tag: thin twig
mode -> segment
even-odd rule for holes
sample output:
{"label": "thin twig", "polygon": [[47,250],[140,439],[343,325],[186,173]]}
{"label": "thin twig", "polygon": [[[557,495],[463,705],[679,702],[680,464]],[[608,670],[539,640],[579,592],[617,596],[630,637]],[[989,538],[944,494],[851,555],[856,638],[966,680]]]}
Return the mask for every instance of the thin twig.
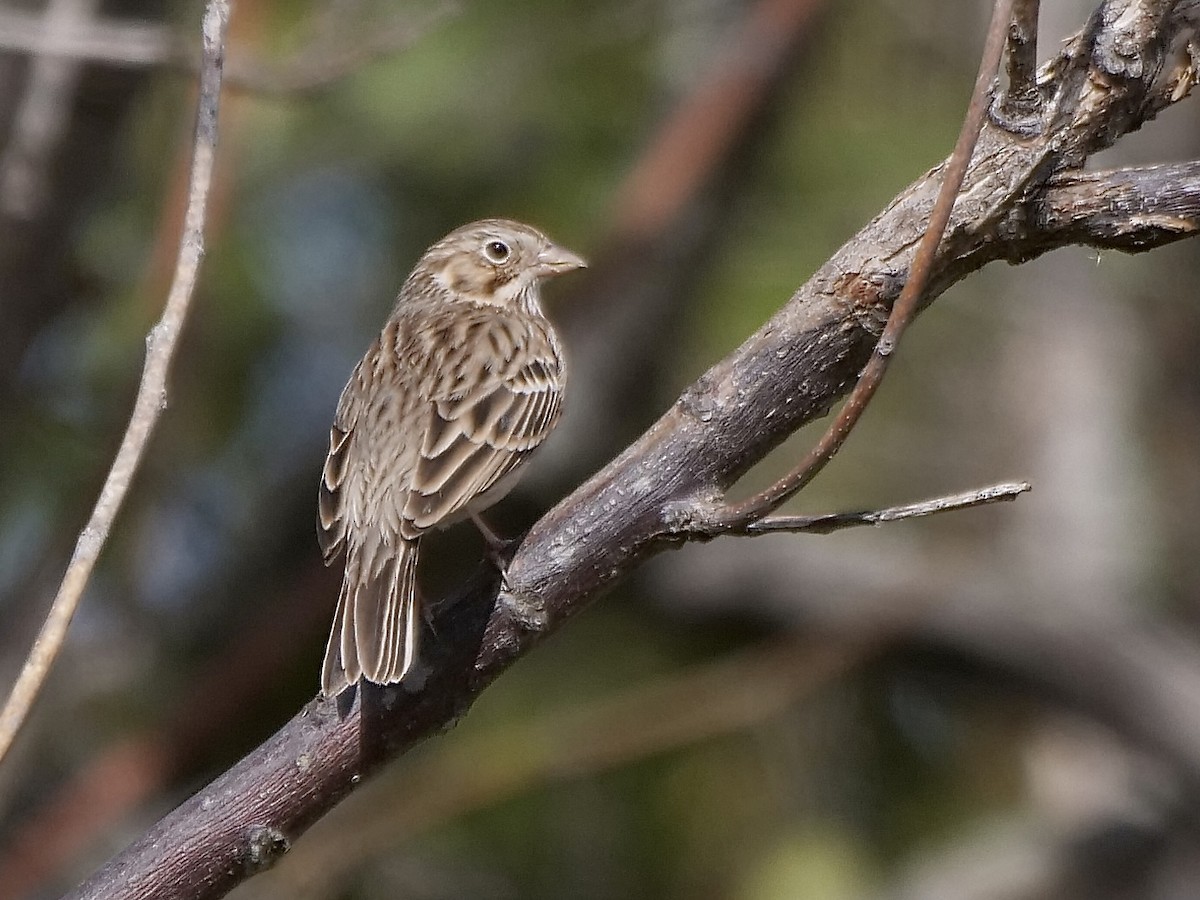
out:
{"label": "thin twig", "polygon": [[989,98],[1004,46],[1013,0],[996,0],[971,102],[953,152],[944,170],[942,183],[927,226],[910,267],[909,277],[889,316],[887,323],[870,359],[834,422],[796,468],[765,490],[741,502],[713,510],[707,521],[699,524],[716,534],[737,531],[774,510],[809,483],[841,448],[882,381],[898,341],[915,316],[958,192],[966,173],[987,112]]}
{"label": "thin twig", "polygon": [[130,422],[89,521],[81,533],[53,604],[0,716],[0,761],[5,756],[27,715],[63,643],[70,622],[144,452],[151,433],[166,405],[168,371],[191,301],[203,252],[206,203],[211,184],[217,137],[217,118],[225,39],[232,0],[208,0],[203,21],[203,57],[187,206],[176,269],[162,317],[147,336],[146,362]]}
{"label": "thin twig", "polygon": [[938,497],[910,504],[869,511],[787,516],[772,516],[749,523],[742,533],[749,536],[777,532],[825,534],[847,528],[879,524],[1014,500],[1021,494],[1030,490],[1033,486],[1026,481],[996,484],[966,492]]}

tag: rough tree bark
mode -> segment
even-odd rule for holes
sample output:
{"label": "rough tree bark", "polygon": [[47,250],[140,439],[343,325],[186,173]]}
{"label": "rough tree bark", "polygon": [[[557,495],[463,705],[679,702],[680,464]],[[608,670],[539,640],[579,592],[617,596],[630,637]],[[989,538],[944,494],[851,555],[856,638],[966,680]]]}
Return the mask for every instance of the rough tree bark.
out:
{"label": "rough tree bark", "polygon": [[[312,701],[258,749],[155,825],[144,837],[97,872],[74,897],[216,897],[276,859],[301,832],[382,763],[455,723],[486,685],[615,581],[654,555],[690,540],[716,537],[726,489],[790,433],[825,412],[855,381],[902,286],[939,184],[941,166],[915,182],[825,264],[762,329],[693,384],[650,431],[533,526],[512,560],[504,592],[486,571],[436,608],[424,682],[382,689],[369,685],[348,703]],[[1020,262],[1069,243],[1139,252],[1194,234],[1200,221],[1200,163],[1080,174],[1082,163],[1186,94],[1195,78],[1195,59],[1190,53],[1200,15],[1196,0],[1108,0],[1015,102],[1001,103],[985,127],[933,270],[924,304],[990,260]],[[1031,68],[1021,39],[1037,4],[1021,3],[1010,46],[1009,77]]]}

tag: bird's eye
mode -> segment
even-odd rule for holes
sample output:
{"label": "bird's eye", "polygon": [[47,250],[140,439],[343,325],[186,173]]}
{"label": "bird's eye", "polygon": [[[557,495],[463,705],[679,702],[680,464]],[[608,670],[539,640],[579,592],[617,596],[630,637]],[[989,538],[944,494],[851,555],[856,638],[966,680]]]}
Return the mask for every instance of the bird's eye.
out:
{"label": "bird's eye", "polygon": [[490,262],[497,264],[505,262],[509,257],[511,253],[510,247],[505,242],[498,240],[492,240],[485,244],[484,249],[484,254]]}

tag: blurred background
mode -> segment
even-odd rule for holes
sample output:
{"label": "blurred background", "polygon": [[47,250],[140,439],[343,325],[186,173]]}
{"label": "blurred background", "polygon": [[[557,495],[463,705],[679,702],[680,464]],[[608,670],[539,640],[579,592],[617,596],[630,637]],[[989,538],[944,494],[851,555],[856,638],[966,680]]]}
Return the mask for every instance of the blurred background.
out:
{"label": "blurred background", "polygon": [[[657,558],[503,677],[456,728],[394,763],[301,838],[277,868],[236,890],[234,898],[395,898],[1183,898],[1196,896],[1200,856],[1200,317],[1197,246],[1188,242],[1134,258],[1072,248],[1017,268],[991,267],[950,290],[911,329],[887,382],[845,451],[792,506],[808,512],[880,507],[1016,478],[1035,488],[1015,503],[838,535],[725,539]],[[950,149],[967,101],[991,3],[980,0],[665,0],[458,2],[238,0],[233,19],[207,255],[162,420],[45,693],[0,774],[0,897],[56,897],[281,725],[312,696],[340,573],[322,567],[314,535],[316,485],[336,398],[420,251],[457,224],[491,214],[527,219],[589,258],[593,267],[548,289],[574,365],[566,422],[491,520],[515,536],[651,424],[689,382],[754,331],[831,252]],[[121,435],[174,262],[190,149],[200,4],[137,0],[4,0],[0,25],[0,685],[6,693],[39,625]],[[1094,162],[1107,165],[1187,160],[1200,154],[1195,104],[1186,102]],[[475,570],[481,546],[469,527],[427,543],[421,578],[431,594]],[[1089,2],[1044,2],[1041,59],[1084,22]],[[745,492],[781,474],[816,435],[804,431],[751,474]]]}

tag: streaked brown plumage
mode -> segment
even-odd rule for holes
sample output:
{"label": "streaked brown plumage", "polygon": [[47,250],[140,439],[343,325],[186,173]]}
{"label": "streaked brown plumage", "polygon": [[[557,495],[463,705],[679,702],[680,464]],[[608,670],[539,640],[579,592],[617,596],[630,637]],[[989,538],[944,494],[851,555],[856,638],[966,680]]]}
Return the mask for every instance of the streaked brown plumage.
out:
{"label": "streaked brown plumage", "polygon": [[413,666],[420,626],[415,576],[421,534],[476,514],[509,491],[524,461],[554,427],[560,417],[565,368],[559,341],[540,306],[539,283],[544,278],[585,265],[582,259],[529,226],[497,218],[463,226],[429,248],[404,283],[389,320],[352,375],[340,398],[320,487],[318,533],[326,564],[346,553],[345,571],[322,671],[322,694],[332,697],[362,677],[377,683],[399,682]]}

